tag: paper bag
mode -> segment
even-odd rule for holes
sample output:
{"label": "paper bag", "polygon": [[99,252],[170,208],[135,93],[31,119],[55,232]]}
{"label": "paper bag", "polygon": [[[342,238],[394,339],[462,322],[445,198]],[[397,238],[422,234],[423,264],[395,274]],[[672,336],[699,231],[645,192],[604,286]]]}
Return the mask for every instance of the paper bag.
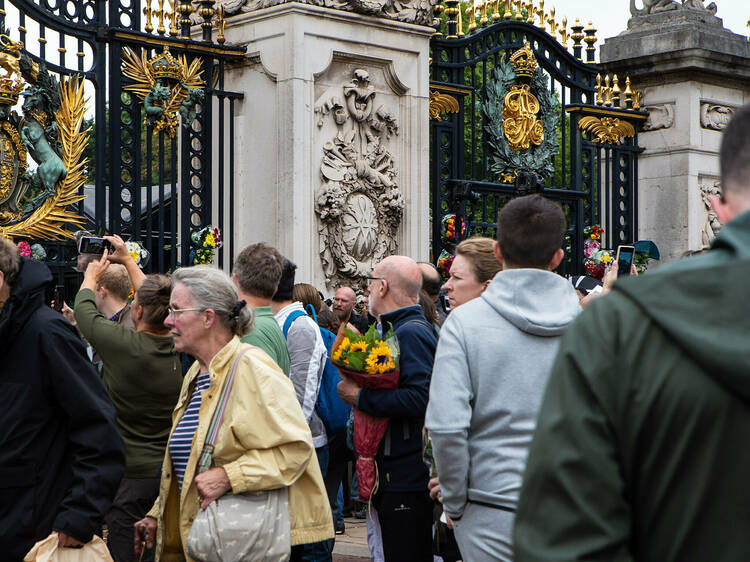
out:
{"label": "paper bag", "polygon": [[45,539],[36,543],[24,558],[24,562],[114,562],[104,541],[98,536],[94,536],[92,540],[86,544],[81,548],[58,547],[58,535],[54,532]]}

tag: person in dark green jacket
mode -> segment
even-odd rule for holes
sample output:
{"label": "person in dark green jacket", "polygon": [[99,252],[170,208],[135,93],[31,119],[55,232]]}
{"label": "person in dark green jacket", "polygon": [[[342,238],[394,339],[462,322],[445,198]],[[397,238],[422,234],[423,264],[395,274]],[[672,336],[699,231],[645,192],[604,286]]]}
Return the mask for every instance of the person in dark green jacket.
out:
{"label": "person in dark green jacket", "polygon": [[240,252],[234,263],[232,279],[237,289],[240,299],[245,301],[254,310],[255,326],[252,331],[242,337],[240,341],[262,348],[277,364],[288,377],[290,370],[290,358],[285,338],[271,310],[271,299],[275,293],[282,273],[282,257],[276,249],[263,243],[259,243],[248,246]]}
{"label": "person in dark green jacket", "polygon": [[750,298],[750,105],[739,111],[724,133],[721,154],[723,195],[711,202],[724,227],[708,253],[676,262],[637,278],[616,281],[612,293],[592,303],[565,334],[548,383],[528,461],[516,519],[514,538],[516,561],[644,561],[663,562],[748,561],[750,553]]}
{"label": "person in dark green jacket", "polygon": [[[83,283],[75,301],[75,317],[79,330],[103,360],[102,379],[115,408],[117,425],[126,447],[126,463],[125,472],[112,507],[105,517],[108,529],[108,545],[115,561],[133,560],[134,523],[144,517],[158,496],[161,466],[172,423],[171,417],[182,387],[182,373],[179,355],[174,348],[173,340],[164,324],[167,314],[172,283],[170,277],[163,275],[144,275],[133,261],[120,237],[107,237],[114,246],[113,254],[89,263]],[[98,277],[107,269],[110,261],[125,265],[136,293],[130,309],[135,330],[112,321],[97,309],[94,293]]]}

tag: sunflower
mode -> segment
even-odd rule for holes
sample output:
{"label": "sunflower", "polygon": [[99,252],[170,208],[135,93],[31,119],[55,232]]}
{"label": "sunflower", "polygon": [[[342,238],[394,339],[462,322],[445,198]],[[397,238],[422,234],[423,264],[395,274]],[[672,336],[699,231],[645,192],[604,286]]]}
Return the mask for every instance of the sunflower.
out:
{"label": "sunflower", "polygon": [[389,346],[382,341],[380,341],[377,346],[372,349],[366,360],[366,372],[370,374],[385,373],[395,370],[395,363]]}
{"label": "sunflower", "polygon": [[358,351],[367,352],[367,342],[363,340],[361,340],[352,344],[349,350],[351,352],[356,352]]}
{"label": "sunflower", "polygon": [[350,341],[348,337],[345,337],[331,354],[331,360],[335,362],[340,360],[343,353],[345,351],[350,347]]}

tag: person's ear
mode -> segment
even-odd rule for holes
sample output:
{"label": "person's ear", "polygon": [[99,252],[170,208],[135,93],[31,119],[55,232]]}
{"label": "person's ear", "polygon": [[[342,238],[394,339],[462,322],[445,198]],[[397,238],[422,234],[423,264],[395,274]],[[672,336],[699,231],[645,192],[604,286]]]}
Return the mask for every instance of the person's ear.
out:
{"label": "person's ear", "polygon": [[0,291],[4,290],[5,284],[4,274],[1,270],[0,273]]}
{"label": "person's ear", "polygon": [[208,329],[212,327],[216,320],[216,312],[212,309],[205,309],[204,311],[206,314],[204,318],[204,327]]}
{"label": "person's ear", "polygon": [[548,271],[553,271],[559,266],[563,259],[565,255],[564,249],[560,248],[555,252],[551,261],[548,267]]}
{"label": "person's ear", "polygon": [[734,218],[736,214],[733,207],[725,200],[718,196],[713,195],[709,197],[709,202],[719,221],[723,224],[725,224]]}
{"label": "person's ear", "polygon": [[136,306],[134,310],[133,311],[131,306],[134,321],[138,323],[140,323],[143,317],[143,305],[138,305]]}
{"label": "person's ear", "polygon": [[501,250],[497,241],[493,241],[493,248],[494,254],[498,260],[501,264],[505,261],[504,260]]}

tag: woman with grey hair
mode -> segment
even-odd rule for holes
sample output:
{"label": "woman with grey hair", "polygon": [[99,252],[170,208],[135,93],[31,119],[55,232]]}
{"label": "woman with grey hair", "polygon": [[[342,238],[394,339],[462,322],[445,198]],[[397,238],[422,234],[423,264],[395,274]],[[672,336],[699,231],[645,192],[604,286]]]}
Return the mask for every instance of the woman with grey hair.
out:
{"label": "woman with grey hair", "polygon": [[[173,426],[163,464],[159,497],[147,517],[136,523],[135,546],[137,556],[143,547],[157,546],[156,558],[199,560],[288,560],[291,545],[313,542],[333,537],[332,518],[311,435],[291,382],[264,350],[241,343],[239,337],[252,328],[252,311],[240,300],[228,275],[206,265],[175,270],[166,326],[170,329],[176,348],[197,358],[185,377],[179,399],[173,415]],[[215,433],[215,443],[206,438]],[[222,418],[214,416],[223,410]]]}

